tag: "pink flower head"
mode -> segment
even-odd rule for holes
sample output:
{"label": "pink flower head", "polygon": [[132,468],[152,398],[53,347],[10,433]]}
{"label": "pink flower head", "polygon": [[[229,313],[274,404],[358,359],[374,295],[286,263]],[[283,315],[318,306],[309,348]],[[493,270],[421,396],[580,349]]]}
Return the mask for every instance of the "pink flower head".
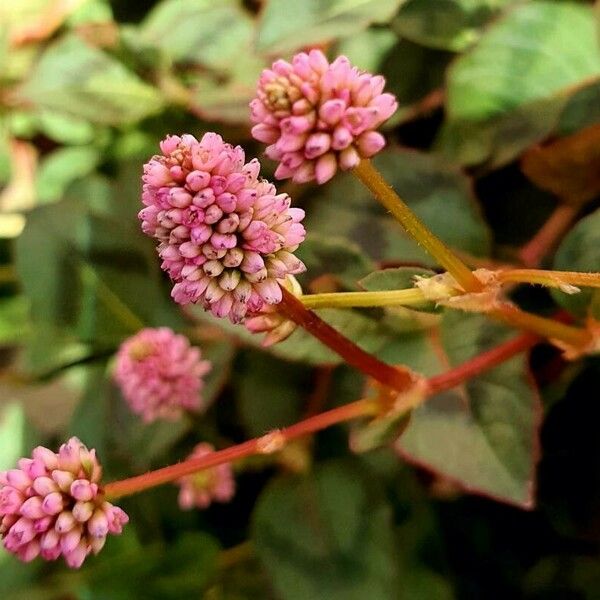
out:
{"label": "pink flower head", "polygon": [[[195,507],[202,509],[206,508],[214,501],[225,503],[231,500],[235,492],[235,482],[230,463],[226,463],[204,470],[183,477],[177,482],[180,486],[178,501],[181,508],[187,510]],[[214,447],[207,443],[201,443],[196,446],[188,458],[201,458],[214,452]]]}
{"label": "pink flower head", "polygon": [[258,179],[260,164],[255,158],[246,164],[243,149],[226,144],[216,133],[206,133],[200,141],[191,135],[169,136],[161,144],[162,155],[155,155],[144,167],[142,200],[146,207],[139,214],[144,232],[160,241],[158,248],[163,267],[175,282],[171,295],[179,304],[200,303],[216,317],[229,317],[233,323],[241,322],[247,313],[257,312],[266,304],[275,304],[281,301],[281,293],[277,280],[306,268],[292,253],[305,238],[305,230],[301,223],[305,211],[290,207],[290,198],[285,194],[278,194],[272,183]]}
{"label": "pink flower head", "polygon": [[124,511],[105,500],[100,486],[101,468],[94,450],[90,450],[73,436],[69,441],[61,446],[58,453],[41,446],[34,449],[30,458],[23,458],[18,461],[18,468],[0,472],[0,534],[4,539],[4,547],[27,563],[39,555],[46,560],[56,560],[61,554],[70,567],[78,569],[90,553],[97,554],[103,547],[108,534],[120,534],[123,527],[129,520]]}
{"label": "pink flower head", "polygon": [[200,349],[191,346],[187,338],[174,332],[167,327],[154,329],[150,328],[144,329],[123,342],[116,356],[115,379],[133,412],[142,416],[146,423],[157,419],[176,420],[181,417],[183,411],[199,411],[202,406],[200,392],[203,386],[203,377],[211,370],[211,362],[201,359]]}
{"label": "pink flower head", "polygon": [[375,130],[397,110],[397,102],[393,94],[383,93],[385,79],[381,76],[363,72],[352,66],[346,56],[340,56],[330,64],[320,50],[312,50],[308,54],[303,52],[294,56],[291,63],[278,59],[271,68],[263,71],[257,89],[257,97],[251,103],[252,134],[257,140],[269,144],[265,154],[280,163],[274,175],[280,179],[290,178],[299,183],[315,180],[322,184],[332,178],[338,167],[345,170],[355,167],[361,159],[373,156],[385,146],[385,138]]}

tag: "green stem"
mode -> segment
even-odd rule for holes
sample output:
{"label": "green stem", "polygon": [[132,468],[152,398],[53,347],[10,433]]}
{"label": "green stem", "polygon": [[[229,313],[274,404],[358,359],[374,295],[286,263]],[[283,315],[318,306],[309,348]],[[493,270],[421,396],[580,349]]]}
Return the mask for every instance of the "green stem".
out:
{"label": "green stem", "polygon": [[398,220],[409,234],[433,256],[443,268],[451,274],[466,292],[478,292],[483,289],[483,285],[473,274],[467,265],[421,222],[412,211],[399,197],[369,160],[363,159],[352,171],[359,179],[375,196],[380,203]]}
{"label": "green stem", "polygon": [[549,287],[555,287],[559,288],[564,285],[569,285],[585,287],[592,287],[596,288],[600,287],[600,273],[586,273],[530,269],[510,269],[498,272],[498,280],[501,282],[508,282],[538,284]]}
{"label": "green stem", "polygon": [[300,298],[303,305],[307,308],[313,309],[318,308],[341,308],[364,307],[403,306],[420,305],[427,301],[422,291],[417,288],[412,288],[403,290],[383,291],[357,292],[348,292],[313,294],[305,295]]}

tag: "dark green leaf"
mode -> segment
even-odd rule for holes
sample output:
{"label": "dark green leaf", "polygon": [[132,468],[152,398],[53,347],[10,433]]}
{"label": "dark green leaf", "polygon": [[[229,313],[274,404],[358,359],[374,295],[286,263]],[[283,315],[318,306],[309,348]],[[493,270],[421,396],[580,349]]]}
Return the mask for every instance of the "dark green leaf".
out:
{"label": "dark green leaf", "polygon": [[[562,242],[557,251],[554,261],[554,268],[558,270],[589,272],[597,271],[600,264],[600,209],[584,218],[572,229]],[[556,302],[568,310],[579,316],[591,315],[600,321],[600,290],[596,290],[582,288],[581,293],[567,294],[558,290],[552,290],[552,294]]]}
{"label": "dark green leaf", "polygon": [[270,574],[280,597],[286,600],[365,600],[391,600],[398,597],[398,559],[391,531],[391,512],[374,481],[361,470],[343,462],[330,462],[316,468],[312,474],[302,477],[286,477],[273,482],[262,495],[256,508],[253,521],[253,535],[259,557]]}

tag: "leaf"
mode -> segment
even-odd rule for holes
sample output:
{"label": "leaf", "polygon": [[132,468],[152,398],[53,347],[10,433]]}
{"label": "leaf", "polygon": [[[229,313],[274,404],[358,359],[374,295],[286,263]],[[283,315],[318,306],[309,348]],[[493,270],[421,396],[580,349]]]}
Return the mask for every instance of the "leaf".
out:
{"label": "leaf", "polygon": [[[250,351],[244,354],[236,369],[236,377],[233,383],[235,389],[240,416],[249,437],[264,435],[268,431],[290,425],[299,420],[302,407],[307,401],[308,389],[310,389],[310,372],[305,367],[287,364],[268,356]],[[273,373],[277,373],[277,377],[273,377]]]}
{"label": "leaf", "polygon": [[100,154],[97,149],[87,146],[81,147],[68,147],[57,149],[45,158],[37,171],[37,200],[43,202],[48,202],[56,200],[62,197],[69,185],[75,180],[85,176],[92,172],[100,161]]}
{"label": "leaf", "polygon": [[[525,355],[519,355],[469,380],[466,384],[431,397],[413,412],[409,426],[396,444],[397,451],[409,461],[433,470],[455,481],[466,491],[484,495],[525,508],[533,508],[535,465],[538,453],[537,430],[539,423],[539,398],[530,378]],[[383,360],[405,364],[428,376],[448,370],[505,341],[509,331],[506,327],[489,322],[485,316],[448,311],[443,318],[438,342],[435,337],[416,336],[411,340],[397,340],[381,353]]]}
{"label": "leaf", "polygon": [[176,61],[186,61],[216,69],[227,69],[233,66],[239,58],[244,48],[250,50],[254,29],[252,19],[238,0],[222,0],[216,3],[212,0],[196,0],[192,2],[185,0],[166,0],[158,4],[148,15],[142,24],[139,33],[143,41],[160,47],[165,53]]}
{"label": "leaf", "polygon": [[36,209],[30,213],[25,230],[17,242],[16,264],[25,292],[31,303],[31,312],[36,322],[77,335],[80,340],[101,345],[113,345],[143,326],[152,324],[175,325],[181,320],[162,286],[162,281],[153,249],[138,230],[134,219],[129,222],[107,217],[86,208],[79,197]]}
{"label": "leaf", "polygon": [[417,43],[434,48],[456,51],[461,51],[474,43],[479,37],[483,26],[496,14],[499,9],[515,2],[515,0],[438,0],[432,3],[428,0],[408,0],[401,7],[393,22],[392,26],[400,35]]}
{"label": "leaf", "polygon": [[162,100],[155,89],[141,81],[135,74],[127,70],[123,65],[100,50],[86,44],[74,36],[66,36],[53,44],[46,50],[18,94],[21,100],[32,103],[38,107],[98,123],[110,125],[120,125],[133,122],[155,113],[162,107]]}
{"label": "leaf", "polygon": [[[555,255],[553,268],[559,270],[587,272],[597,271],[600,263],[600,209],[580,220],[562,241]],[[600,290],[584,289],[578,294],[566,294],[557,290],[551,291],[554,300],[562,307],[579,316],[584,316],[588,314],[600,320]]]}
{"label": "leaf", "polygon": [[342,461],[333,461],[318,466],[313,473],[302,477],[283,477],[270,484],[260,497],[253,518],[253,537],[258,555],[271,576],[278,595],[285,600],[364,600],[388,600],[399,597],[398,558],[392,535],[391,511],[376,484],[363,470]]}
{"label": "leaf", "polygon": [[262,13],[257,36],[257,45],[259,50],[273,54],[280,54],[293,51],[301,47],[310,45],[359,32],[372,23],[385,22],[394,14],[402,0],[305,0],[301,2],[291,3],[287,0],[269,0]]}
{"label": "leaf", "polygon": [[397,41],[397,38],[391,30],[384,28],[369,28],[359,33],[350,35],[341,39],[336,45],[335,55],[343,55],[347,56],[352,64],[362,70],[373,72],[378,72],[382,61],[384,57],[393,47]]}
{"label": "leaf", "polygon": [[301,280],[306,279],[313,280],[325,275],[331,275],[346,288],[355,289],[358,280],[375,268],[374,263],[362,253],[360,247],[346,239],[330,236],[324,236],[317,233],[308,232],[306,239],[300,246],[296,254],[304,263],[307,268],[306,275],[300,277]]}
{"label": "leaf", "polygon": [[[406,150],[392,149],[378,155],[374,162],[387,180],[429,228],[453,248],[475,255],[484,256],[489,253],[490,242],[488,230],[474,202],[470,180],[456,168],[448,166],[432,155]],[[372,259],[398,261],[409,264],[414,263],[432,267],[436,263],[403,231],[402,227],[382,209],[368,191],[349,175],[340,175],[335,181],[316,196],[310,205],[305,223],[307,230],[327,236],[342,236],[359,245]]]}
{"label": "leaf", "polygon": [[3,404],[0,410],[0,471],[10,469],[15,467],[17,460],[23,456],[24,444],[25,417],[22,406],[16,402]]}
{"label": "leaf", "polygon": [[21,343],[29,333],[28,320],[29,307],[26,298],[20,295],[7,298],[0,298],[0,346],[17,343]]}
{"label": "leaf", "polygon": [[521,169],[536,185],[558,196],[566,202],[580,205],[592,200],[600,194],[600,125],[594,125],[546,145],[533,147],[524,154],[521,161]]}
{"label": "leaf", "polygon": [[582,4],[567,2],[532,2],[518,5],[490,27],[477,45],[457,59],[448,73],[448,117],[439,143],[446,155],[465,164],[476,164],[487,160],[490,166],[497,166],[511,160],[527,146],[549,134],[560,120],[562,112],[569,109],[571,99],[597,83],[600,76],[600,62],[591,8]]}

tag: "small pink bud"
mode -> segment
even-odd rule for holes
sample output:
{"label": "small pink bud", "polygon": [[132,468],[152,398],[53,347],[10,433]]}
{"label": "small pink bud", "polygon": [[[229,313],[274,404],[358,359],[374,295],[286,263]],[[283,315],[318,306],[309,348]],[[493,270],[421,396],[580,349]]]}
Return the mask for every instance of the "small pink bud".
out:
{"label": "small pink bud", "polygon": [[44,497],[42,504],[42,508],[45,514],[52,515],[58,514],[62,511],[64,507],[64,503],[62,494],[58,492],[53,492]]}

